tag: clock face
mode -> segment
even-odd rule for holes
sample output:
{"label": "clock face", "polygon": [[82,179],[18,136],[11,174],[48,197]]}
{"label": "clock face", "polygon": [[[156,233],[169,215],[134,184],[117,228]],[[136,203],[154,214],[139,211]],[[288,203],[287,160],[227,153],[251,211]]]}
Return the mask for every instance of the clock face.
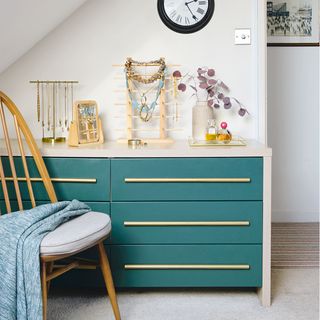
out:
{"label": "clock face", "polygon": [[201,29],[209,22],[212,17],[214,10],[214,0],[158,0],[158,9],[160,17],[167,27],[168,27],[174,31],[182,33],[190,33],[195,32]]}

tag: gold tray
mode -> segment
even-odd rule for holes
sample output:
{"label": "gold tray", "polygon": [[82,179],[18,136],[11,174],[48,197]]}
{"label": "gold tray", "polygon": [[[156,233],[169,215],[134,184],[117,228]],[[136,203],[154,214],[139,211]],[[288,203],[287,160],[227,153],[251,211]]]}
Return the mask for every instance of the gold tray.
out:
{"label": "gold tray", "polygon": [[232,146],[245,146],[247,145],[246,141],[242,138],[238,136],[234,136],[232,140],[230,142],[218,141],[217,140],[215,141],[197,140],[192,138],[189,138],[189,145],[192,147],[207,147]]}

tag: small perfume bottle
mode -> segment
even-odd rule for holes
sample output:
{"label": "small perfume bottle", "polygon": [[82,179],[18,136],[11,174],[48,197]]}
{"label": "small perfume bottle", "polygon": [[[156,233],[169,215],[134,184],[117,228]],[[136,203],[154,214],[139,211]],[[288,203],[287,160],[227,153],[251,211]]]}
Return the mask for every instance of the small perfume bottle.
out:
{"label": "small perfume bottle", "polygon": [[208,122],[208,124],[206,132],[206,141],[216,141],[217,139],[217,135],[218,131],[216,125],[216,123],[214,119],[209,119]]}
{"label": "small perfume bottle", "polygon": [[232,139],[232,135],[230,131],[228,129],[227,131],[227,126],[228,126],[226,122],[222,122],[221,124],[221,128],[218,132],[217,140],[221,141],[227,144],[228,142],[229,144]]}

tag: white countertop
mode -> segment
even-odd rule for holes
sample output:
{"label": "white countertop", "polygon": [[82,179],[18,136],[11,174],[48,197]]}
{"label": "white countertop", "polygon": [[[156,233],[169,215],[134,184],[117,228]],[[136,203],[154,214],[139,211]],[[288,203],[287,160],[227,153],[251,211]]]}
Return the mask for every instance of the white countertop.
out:
{"label": "white countertop", "polygon": [[[99,145],[89,145],[78,147],[69,147],[66,143],[46,144],[37,139],[37,143],[43,156],[56,157],[90,157],[113,158],[146,157],[267,157],[272,155],[272,150],[264,145],[256,141],[247,141],[247,146],[221,146],[199,147],[190,147],[187,140],[176,141],[176,142],[169,144],[150,144],[147,146],[135,149],[130,148],[126,144],[122,144],[112,141],[105,142],[104,144]],[[16,141],[12,141],[12,147],[14,155],[20,155],[18,145]],[[4,140],[0,140],[0,152],[3,156],[7,154],[5,147]],[[26,155],[30,155],[27,146],[25,149]]]}

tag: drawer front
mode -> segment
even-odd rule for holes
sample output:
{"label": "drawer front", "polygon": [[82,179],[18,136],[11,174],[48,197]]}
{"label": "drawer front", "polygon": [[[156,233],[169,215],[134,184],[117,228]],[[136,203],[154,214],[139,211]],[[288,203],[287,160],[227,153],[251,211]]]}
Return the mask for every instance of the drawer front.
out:
{"label": "drawer front", "polygon": [[150,203],[132,202],[128,203],[124,202],[112,203],[112,226],[113,230],[111,239],[113,244],[171,244],[187,243],[191,244],[202,243],[262,243],[262,201],[241,202],[237,201],[221,202],[216,202],[157,202]]}
{"label": "drawer front", "polygon": [[175,158],[161,159],[157,158],[155,159],[115,159],[111,161],[112,197],[113,201],[137,201],[160,200],[250,200],[262,200],[263,158],[192,158],[188,159],[184,158]]}
{"label": "drawer front", "polygon": [[110,205],[110,203],[106,202],[86,202],[86,203],[91,209],[93,211],[105,213],[109,215],[111,214]]}
{"label": "drawer front", "polygon": [[[110,160],[106,159],[78,158],[44,158],[49,174],[52,179],[57,196],[59,200],[68,200],[77,199],[83,201],[110,201]],[[36,200],[44,201],[49,200],[42,182],[35,181],[32,184]],[[31,178],[38,178],[39,175],[33,159],[27,158]],[[25,177],[22,165],[21,159],[17,156],[15,160],[18,177]],[[25,182],[19,183],[23,200],[29,200],[28,190]],[[11,173],[8,158],[3,159],[6,176],[10,177]],[[10,198],[15,198],[13,183],[9,181],[8,186]],[[0,187],[0,199],[4,199],[2,190]]]}
{"label": "drawer front", "polygon": [[[92,210],[93,211],[102,212],[110,215],[110,203],[108,202],[85,202]],[[23,201],[23,205],[25,211],[32,208],[31,202],[29,201]],[[12,201],[11,204],[12,212],[17,211],[19,210],[17,201]],[[0,207],[1,213],[6,213],[6,208],[4,200],[0,200]],[[49,203],[48,201],[36,201],[37,205],[41,205]]]}
{"label": "drawer front", "polygon": [[114,280],[117,287],[261,287],[261,263],[262,259],[261,252],[261,245],[189,245],[181,246],[175,245],[169,246],[159,245],[155,246],[149,245],[132,245],[128,246],[116,245],[111,247],[111,257]]}

